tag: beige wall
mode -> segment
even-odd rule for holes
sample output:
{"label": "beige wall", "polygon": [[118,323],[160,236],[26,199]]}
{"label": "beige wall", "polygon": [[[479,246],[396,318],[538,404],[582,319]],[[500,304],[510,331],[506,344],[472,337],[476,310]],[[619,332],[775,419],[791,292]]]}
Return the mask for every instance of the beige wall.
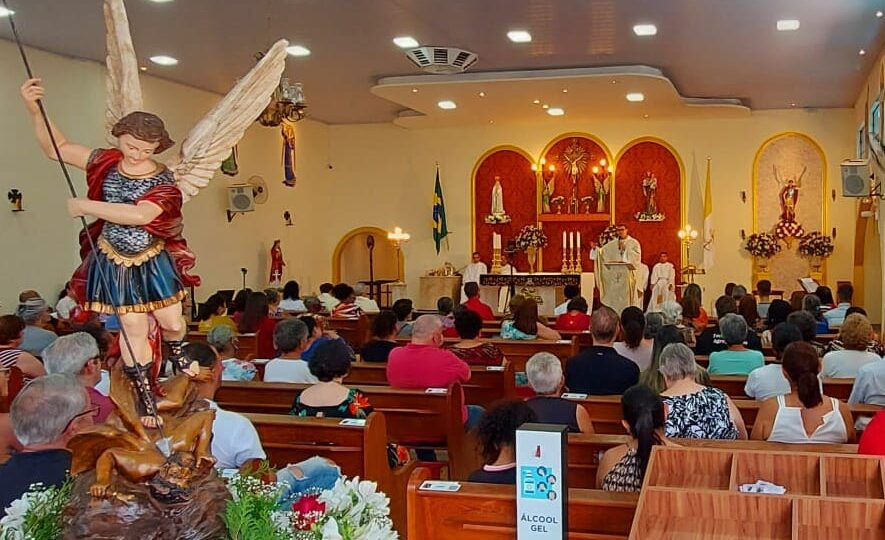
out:
{"label": "beige wall", "polygon": [[[197,269],[205,283],[197,298],[203,298],[215,289],[238,287],[241,267],[249,267],[249,285],[262,286],[267,280],[266,252],[274,238],[281,238],[289,276],[298,278],[306,292],[331,279],[333,250],[344,234],[357,227],[374,226],[389,230],[398,225],[413,236],[404,246],[406,280],[410,294],[417,294],[417,276],[448,261],[459,267],[467,263],[471,246],[470,207],[470,176],[477,159],[493,145],[515,144],[537,157],[549,140],[567,131],[586,131],[600,138],[614,154],[635,138],[655,135],[672,145],[685,163],[689,222],[701,226],[705,157],[712,157],[714,201],[717,234],[716,265],[701,284],[709,288],[704,303],[710,305],[726,281],[751,282],[751,260],[739,249],[741,229],[752,232],[751,190],[753,157],[758,148],[771,134],[797,130],[812,137],[825,149],[829,184],[838,187],[839,160],[853,153],[854,112],[848,109],[808,112],[796,110],[762,111],[743,119],[601,121],[592,123],[555,119],[537,123],[464,128],[408,130],[387,124],[329,126],[308,120],[298,123],[298,187],[289,190],[280,184],[280,145],[277,131],[253,126],[240,146],[241,177],[260,173],[270,185],[270,201],[255,212],[226,223],[226,178],[220,175],[207,190],[186,206],[186,235],[198,257]],[[76,263],[76,226],[64,214],[65,191],[56,166],[42,158],[30,134],[30,127],[17,96],[21,69],[11,43],[0,41],[0,118],[4,119],[0,137],[0,196],[13,187],[24,189],[26,213],[0,212],[0,276],[0,301],[9,310],[19,289],[33,286],[48,296],[61,286]],[[34,65],[47,79],[50,113],[71,139],[94,145],[102,143],[103,67],[34,51]],[[145,76],[144,83],[147,107],[162,115],[177,139],[213,104],[217,96]],[[829,226],[838,227],[837,250],[828,267],[828,281],[852,278],[854,202],[839,198],[829,203]],[[430,225],[435,162],[440,164],[452,250],[435,254]],[[284,227],[282,212],[287,209],[294,214],[295,227]],[[692,262],[700,263],[700,253],[693,249]],[[747,203],[740,202],[740,191],[747,191]]]}

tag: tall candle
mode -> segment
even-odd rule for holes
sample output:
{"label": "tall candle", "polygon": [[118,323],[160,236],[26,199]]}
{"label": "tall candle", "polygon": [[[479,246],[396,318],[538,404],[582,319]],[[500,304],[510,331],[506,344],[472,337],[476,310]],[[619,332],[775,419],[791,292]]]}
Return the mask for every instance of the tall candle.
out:
{"label": "tall candle", "polygon": [[574,232],[569,232],[569,247],[570,249],[574,249]]}
{"label": "tall candle", "polygon": [[581,237],[580,232],[577,232],[577,248],[580,252],[581,246]]}
{"label": "tall candle", "polygon": [[563,250],[565,250],[567,246],[567,242],[566,237],[567,239],[567,235],[566,231],[563,231],[562,236],[562,244]]}

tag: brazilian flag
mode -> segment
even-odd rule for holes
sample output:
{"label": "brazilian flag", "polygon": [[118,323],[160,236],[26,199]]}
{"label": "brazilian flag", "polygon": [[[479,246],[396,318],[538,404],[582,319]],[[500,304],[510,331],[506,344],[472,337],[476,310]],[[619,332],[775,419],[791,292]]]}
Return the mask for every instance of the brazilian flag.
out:
{"label": "brazilian flag", "polygon": [[433,203],[433,237],[435,244],[437,254],[439,254],[442,240],[448,235],[445,208],[439,173],[439,169],[437,166]]}

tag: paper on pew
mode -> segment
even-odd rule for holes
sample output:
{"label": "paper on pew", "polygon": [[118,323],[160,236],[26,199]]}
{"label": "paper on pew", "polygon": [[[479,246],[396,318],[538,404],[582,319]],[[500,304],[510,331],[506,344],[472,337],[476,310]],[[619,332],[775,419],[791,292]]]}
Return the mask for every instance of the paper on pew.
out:
{"label": "paper on pew", "polygon": [[561,397],[565,399],[580,400],[586,399],[589,395],[585,393],[563,393]]}
{"label": "paper on pew", "polygon": [[338,425],[347,426],[359,426],[364,427],[366,424],[366,419],[349,418],[341,420]]}
{"label": "paper on pew", "polygon": [[458,492],[462,486],[459,482],[447,481],[438,481],[425,481],[419,486],[419,490],[426,491]]}
{"label": "paper on pew", "polygon": [[486,371],[504,371],[504,366],[500,366],[490,365],[491,366],[486,366]]}
{"label": "paper on pew", "polygon": [[424,391],[429,394],[446,394],[447,392],[447,388],[428,388]]}
{"label": "paper on pew", "polygon": [[781,495],[786,493],[786,488],[763,480],[757,480],[757,482],[753,484],[742,484],[739,489],[742,493],[753,493],[776,494]]}

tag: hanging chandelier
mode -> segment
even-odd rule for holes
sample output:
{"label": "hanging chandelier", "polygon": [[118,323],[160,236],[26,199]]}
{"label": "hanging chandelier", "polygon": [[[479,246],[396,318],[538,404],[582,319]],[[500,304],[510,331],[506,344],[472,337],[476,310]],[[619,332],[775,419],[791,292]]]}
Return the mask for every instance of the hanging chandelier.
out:
{"label": "hanging chandelier", "polygon": [[296,122],[302,120],[306,115],[306,105],[302,83],[289,84],[289,78],[283,77],[274,93],[270,103],[256,120],[262,125],[268,127],[277,127],[283,122]]}

